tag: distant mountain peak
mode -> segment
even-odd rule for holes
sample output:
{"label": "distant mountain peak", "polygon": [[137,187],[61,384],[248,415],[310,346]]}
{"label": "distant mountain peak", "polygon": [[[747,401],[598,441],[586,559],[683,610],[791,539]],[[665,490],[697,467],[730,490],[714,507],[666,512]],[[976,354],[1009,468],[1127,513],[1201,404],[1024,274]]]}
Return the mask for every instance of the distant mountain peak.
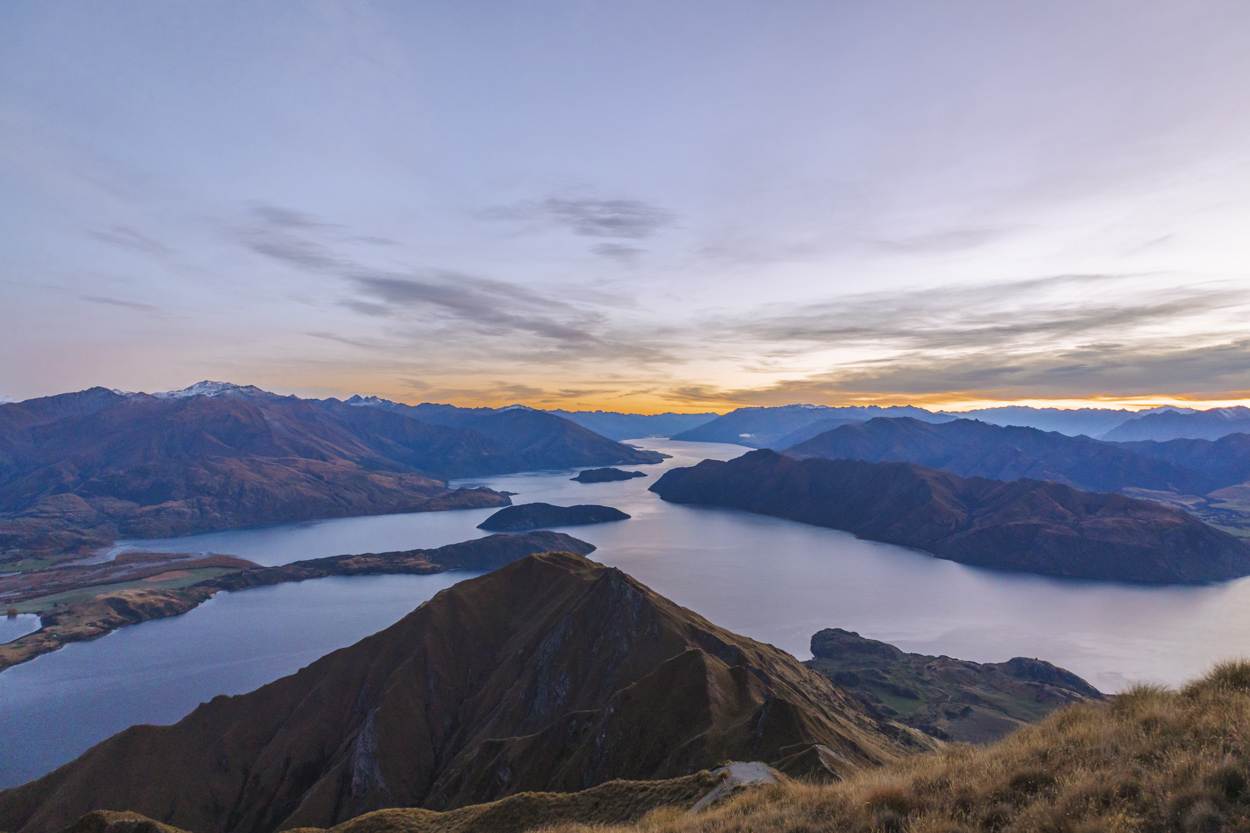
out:
{"label": "distant mountain peak", "polygon": [[391,401],[375,395],[364,396],[357,394],[344,400],[345,404],[357,407],[381,407],[396,404]]}
{"label": "distant mountain peak", "polygon": [[274,395],[252,385],[240,385],[220,381],[204,380],[195,383],[185,388],[177,390],[151,393],[151,396],[161,399],[177,399],[201,396],[206,397],[214,397],[226,395]]}

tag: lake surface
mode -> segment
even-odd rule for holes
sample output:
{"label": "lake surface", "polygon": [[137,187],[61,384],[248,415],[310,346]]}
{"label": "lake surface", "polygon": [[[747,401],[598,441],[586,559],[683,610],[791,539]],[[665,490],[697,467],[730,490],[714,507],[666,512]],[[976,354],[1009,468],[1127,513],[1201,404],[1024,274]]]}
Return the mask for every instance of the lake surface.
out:
{"label": "lake surface", "polygon": [[0,610],[0,644],[12,641],[38,629],[39,625],[39,617],[33,614],[19,614],[15,616],[7,616]]}
{"label": "lake surface", "polygon": [[[1175,684],[1201,673],[1216,660],[1250,653],[1250,580],[1200,587],[1159,588],[1049,579],[966,567],[895,546],[859,540],[845,533],[740,512],[665,504],[646,490],[661,470],[707,458],[728,459],[748,450],[734,445],[647,440],[636,443],[674,455],[662,465],[637,467],[652,476],[617,483],[581,484],[569,481],[573,471],[533,473],[464,481],[516,492],[514,502],[603,503],[633,515],[629,521],[564,529],[600,548],[591,557],[621,568],[663,594],[729,628],[807,658],[810,635],[822,627],[841,626],[910,650],[994,662],[1020,655],[1040,657],[1069,668],[1109,692],[1138,681]],[[122,629],[97,642],[76,644],[0,674],[0,737],[11,741],[0,745],[0,786],[15,784],[46,771],[133,721],[171,722],[214,694],[244,692],[395,621],[420,602],[465,574],[324,579],[220,596],[182,617]],[[481,536],[476,527],[491,509],[342,519],[125,544],[153,550],[232,553],[266,564],[344,553],[430,547]]]}
{"label": "lake surface", "polygon": [[171,723],[218,694],[240,694],[302,668],[327,652],[349,645],[399,619],[423,601],[472,573],[447,573],[428,576],[335,577],[218,595],[183,616],[152,621],[113,632],[93,642],[73,643],[0,674],[0,788],[33,779],[70,760],[101,740],[136,723]]}

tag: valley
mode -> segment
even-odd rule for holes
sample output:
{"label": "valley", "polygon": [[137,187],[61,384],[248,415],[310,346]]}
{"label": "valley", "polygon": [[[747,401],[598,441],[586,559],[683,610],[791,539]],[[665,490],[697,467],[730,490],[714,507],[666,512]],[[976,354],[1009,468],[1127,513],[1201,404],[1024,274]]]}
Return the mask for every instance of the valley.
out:
{"label": "valley", "polygon": [[[666,469],[741,456],[742,446],[649,440],[638,443],[670,456],[649,477],[616,483],[585,484],[569,481],[572,471],[534,472],[452,482],[451,486],[480,485],[515,494],[514,500],[570,504],[587,501],[617,506],[632,516],[623,523],[578,527],[570,532],[595,546],[594,560],[619,567],[661,593],[736,632],[770,643],[800,658],[809,657],[811,635],[825,628],[843,627],[924,655],[945,654],[976,662],[1001,662],[1013,656],[1042,657],[1082,676],[1103,691],[1118,692],[1138,681],[1177,683],[1201,674],[1213,661],[1242,652],[1240,633],[1250,631],[1250,580],[1206,586],[1151,587],[1052,579],[966,567],[897,546],[858,539],[848,533],[730,510],[684,506],[659,500],[646,487]],[[430,575],[332,577],[217,595],[184,615],[123,628],[101,640],[74,644],[0,673],[0,735],[16,738],[21,757],[0,749],[0,785],[12,785],[41,774],[135,722],[170,723],[217,694],[245,692],[393,623],[424,597],[465,577],[465,572]],[[221,551],[270,567],[356,552],[436,547],[485,535],[476,528],[493,509],[338,519],[117,544],[115,553],[154,551],[194,556]],[[55,718],[67,712],[78,716],[68,724]]]}
{"label": "valley", "polygon": [[0,179],[5,251],[0,277],[0,833],[1250,833],[1250,101],[1235,80],[1250,77],[1250,3],[505,3],[12,1],[0,3]]}

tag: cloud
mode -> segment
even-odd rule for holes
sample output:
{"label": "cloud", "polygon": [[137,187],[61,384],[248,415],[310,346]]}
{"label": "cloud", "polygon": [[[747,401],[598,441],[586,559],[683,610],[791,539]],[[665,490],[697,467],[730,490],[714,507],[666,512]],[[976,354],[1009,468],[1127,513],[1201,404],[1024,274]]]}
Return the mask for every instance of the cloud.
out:
{"label": "cloud", "polygon": [[131,310],[151,313],[160,312],[160,308],[150,304],[115,298],[107,296],[87,295],[81,295],[80,299],[93,303],[123,308]]}
{"label": "cloud", "polygon": [[533,401],[545,398],[546,392],[541,388],[526,384],[506,382],[498,380],[490,384],[489,389],[493,391],[496,397],[502,397],[518,401],[528,400]]}
{"label": "cloud", "polygon": [[91,237],[117,247],[150,255],[162,257],[171,254],[171,249],[159,241],[129,226],[123,225],[114,225],[106,229],[99,229],[88,231]]}
{"label": "cloud", "polygon": [[614,243],[602,243],[594,246],[591,250],[594,254],[610,259],[627,266],[635,266],[645,250],[637,247]]}
{"label": "cloud", "polygon": [[386,237],[374,235],[357,235],[350,238],[355,242],[363,243],[374,246],[383,247],[390,247],[399,245],[398,241]]}
{"label": "cloud", "polygon": [[597,339],[588,329],[602,323],[601,316],[576,309],[568,305],[514,284],[446,270],[424,270],[413,274],[391,273],[359,273],[351,276],[351,281],[364,298],[348,301],[370,313],[384,308],[390,316],[406,310],[428,311],[483,332],[496,334],[518,332],[575,345],[590,345]]}
{"label": "cloud", "polygon": [[233,239],[251,251],[300,271],[341,281],[348,294],[337,302],[341,307],[383,322],[368,339],[320,331],[308,335],[390,354],[418,349],[446,360],[504,363],[534,362],[551,367],[601,359],[620,359],[651,363],[672,357],[648,335],[632,332],[627,336],[612,332],[605,309],[620,309],[628,304],[617,297],[576,286],[540,291],[520,284],[454,270],[428,267],[380,269],[344,252],[362,236],[298,210],[253,204],[246,223],[232,229]]}
{"label": "cloud", "polygon": [[298,210],[265,204],[253,204],[251,208],[251,221],[234,231],[238,241],[253,252],[295,268],[326,273],[340,269],[343,264],[323,241],[313,238],[337,227]]}
{"label": "cloud", "polygon": [[834,370],[754,387],[726,388],[707,385],[678,385],[665,392],[667,397],[692,404],[775,405],[799,402],[834,403],[944,403],[955,399],[988,400],[1145,397],[1162,394],[1227,400],[1244,398],[1246,378],[1250,378],[1250,339],[1232,339],[1196,347],[1090,344],[1052,352],[1040,351],[1028,354],[1007,354],[994,350],[979,351],[953,359],[936,357],[920,352],[894,358],[847,364]]}
{"label": "cloud", "polygon": [[316,229],[339,228],[334,224],[328,223],[311,214],[287,207],[261,202],[253,202],[251,207],[252,214],[266,225],[280,228],[304,230]]}
{"label": "cloud", "polygon": [[517,203],[509,206],[499,206],[487,209],[479,214],[484,219],[554,224],[580,236],[633,240],[649,238],[674,222],[674,215],[659,207],[641,200],[629,199],[571,198],[553,196],[542,200]]}
{"label": "cloud", "polygon": [[[1250,370],[1250,344],[1237,324],[1250,308],[1250,287],[1214,282],[1168,286],[1138,274],[1073,274],[897,293],[868,293],[801,307],[772,306],[749,318],[721,318],[703,328],[710,342],[753,353],[745,372],[772,377],[765,383],[732,387],[677,383],[666,393],[675,400],[709,404],[781,404],[789,402],[928,402],[959,398],[1002,399],[1139,396],[1179,391],[1206,396],[1242,390]],[[811,371],[811,356],[832,350],[824,371]]]}
{"label": "cloud", "polygon": [[1244,289],[1221,286],[1178,287],[1166,290],[1119,292],[1117,300],[1094,300],[1102,288],[1122,288],[1143,276],[1128,274],[1077,274],[1049,276],[999,283],[929,289],[910,292],[860,294],[806,306],[763,308],[750,318],[722,320],[712,329],[728,340],[748,339],[769,345],[774,355],[820,348],[864,346],[920,350],[975,349],[1004,344],[1017,349],[1029,343],[1059,344],[1065,339],[1092,337],[1104,340],[1108,334],[1128,332],[1149,324],[1171,322],[1249,302],[1250,297]]}
{"label": "cloud", "polygon": [[872,246],[882,251],[903,254],[933,255],[956,252],[979,247],[1000,239],[1007,234],[1009,230],[998,228],[961,228],[946,230],[897,239],[879,239],[871,241]]}

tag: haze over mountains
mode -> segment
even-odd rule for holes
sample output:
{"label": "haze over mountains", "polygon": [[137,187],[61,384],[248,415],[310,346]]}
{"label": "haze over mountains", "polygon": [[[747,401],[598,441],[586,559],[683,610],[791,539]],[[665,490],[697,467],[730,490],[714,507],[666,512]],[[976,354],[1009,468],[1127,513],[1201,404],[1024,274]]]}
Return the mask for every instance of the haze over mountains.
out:
{"label": "haze over mountains", "polygon": [[1105,434],[1104,439],[1119,441],[1153,440],[1160,441],[1187,438],[1215,440],[1233,433],[1250,433],[1250,407],[1232,407],[1190,412],[1181,412],[1169,410],[1137,416],[1119,425]]}
{"label": "haze over mountains", "polygon": [[780,406],[739,408],[674,436],[676,440],[732,442],[759,448],[788,448],[839,426],[876,418],[909,418],[935,423],[959,419],[975,419],[992,425],[1026,427],[1076,436],[1110,439],[1168,439],[1187,437],[1212,439],[1245,430],[1250,423],[1250,408],[1229,408],[1198,411],[1167,407],[1142,411],[1090,408],[1070,409],[1006,406],[955,412],[932,411],[912,406],[832,406],[797,404]]}

